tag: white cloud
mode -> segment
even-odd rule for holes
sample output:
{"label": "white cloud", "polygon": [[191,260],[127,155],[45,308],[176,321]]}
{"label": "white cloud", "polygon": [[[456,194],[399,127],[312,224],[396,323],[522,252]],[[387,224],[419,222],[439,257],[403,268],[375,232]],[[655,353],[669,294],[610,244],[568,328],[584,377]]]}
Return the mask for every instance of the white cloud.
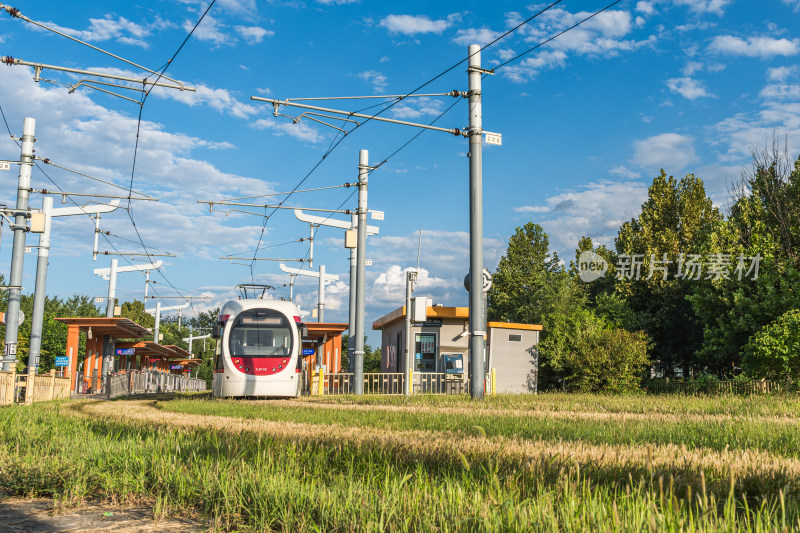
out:
{"label": "white cloud", "polygon": [[679,94],[685,98],[692,100],[704,97],[713,97],[713,95],[707,92],[703,83],[692,78],[686,77],[680,78],[672,78],[667,81],[667,85],[672,92]]}
{"label": "white cloud", "polygon": [[635,10],[648,16],[654,14],[655,10],[652,2],[646,1],[639,1],[636,5]]}
{"label": "white cloud", "polygon": [[[643,47],[655,45],[657,38],[653,35],[644,40],[624,39],[634,30],[634,22],[629,11],[605,11],[549,43],[547,49],[514,65],[504,68],[505,72],[513,81],[520,82],[533,78],[541,69],[564,66],[569,54],[607,57],[614,57],[622,52],[638,50]],[[554,8],[537,17],[537,24],[520,28],[527,43],[540,42],[588,17],[591,12],[581,12],[571,13],[561,8]]]}
{"label": "white cloud", "polygon": [[426,16],[402,15],[396,15],[392,14],[381,20],[379,25],[389,30],[390,33],[398,33],[406,35],[412,35],[430,33],[440,34],[452,25],[454,19],[452,15],[444,19],[434,20]]}
{"label": "white cloud", "polygon": [[[194,32],[193,37],[202,41],[210,41],[217,45],[231,45],[236,39],[225,31],[226,26],[218,21],[218,19],[210,15],[206,16]],[[183,24],[183,29],[188,32],[192,30],[197,21],[186,19]]]}
{"label": "white cloud", "polygon": [[796,76],[798,72],[798,68],[797,65],[785,66],[768,69],[768,79],[771,81],[775,81],[782,82],[788,79],[788,78]]}
{"label": "white cloud", "polygon": [[760,93],[761,98],[772,100],[800,100],[800,85],[792,84],[771,84],[764,87]]}
{"label": "white cloud", "polygon": [[320,3],[327,5],[344,5],[357,3],[361,0],[316,0]]}
{"label": "white cloud", "polygon": [[[612,245],[620,224],[636,215],[647,196],[647,183],[629,180],[622,181],[600,180],[575,189],[571,189],[545,199],[543,205],[515,207],[514,210],[521,213],[535,213],[534,222],[539,223],[549,235],[551,245],[565,261],[570,261],[579,240],[583,236],[590,236],[596,244]],[[625,167],[617,167],[629,172]]]}
{"label": "white cloud", "polygon": [[690,10],[696,13],[712,13],[722,16],[724,13],[724,8],[733,0],[673,0],[676,5],[684,5],[690,8]]}
{"label": "white cloud", "polygon": [[674,133],[665,133],[635,142],[633,161],[641,167],[646,167],[648,171],[654,172],[661,168],[668,172],[677,172],[685,168],[690,164],[698,160],[693,144],[692,138]]}
{"label": "white cloud", "polygon": [[471,44],[476,44],[483,46],[493,41],[502,34],[500,32],[494,31],[487,28],[481,28],[479,29],[473,28],[463,29],[458,30],[453,42],[462,46],[467,46]]}
{"label": "white cloud", "polygon": [[381,73],[374,70],[368,70],[355,75],[359,78],[371,84],[375,93],[384,92],[388,84],[388,78]]}
{"label": "white cloud", "polygon": [[620,165],[610,170],[609,169],[609,174],[617,176],[628,179],[635,179],[640,177],[640,173],[633,171],[629,169],[624,165]]}
{"label": "white cloud", "polygon": [[437,115],[442,112],[442,107],[441,101],[426,97],[420,97],[418,98],[406,98],[403,102],[396,105],[390,110],[395,118],[406,119],[417,119],[423,116],[428,116]]}
{"label": "white cloud", "polygon": [[784,4],[785,4],[790,7],[796,12],[800,11],[800,0],[782,0]]}
{"label": "white cloud", "polygon": [[269,118],[256,120],[252,125],[259,130],[271,130],[276,136],[289,135],[303,141],[314,143],[320,142],[323,138],[317,129],[302,122],[295,124],[286,122],[276,118]]}
{"label": "white cloud", "polygon": [[[78,30],[62,26],[49,22],[43,23],[47,26],[79,39],[89,42],[96,42],[112,40],[125,44],[149,48],[148,38],[153,34],[153,30],[174,27],[174,25],[157,18],[152,23],[144,25],[130,21],[123,17],[114,18],[110,13],[103,18],[89,18],[89,28],[85,30]],[[38,32],[46,30],[36,28]]]}
{"label": "white cloud", "polygon": [[765,58],[775,56],[792,56],[800,52],[800,39],[791,39],[783,38],[777,39],[769,37],[750,37],[746,39],[728,35],[716,36],[709,45],[709,50],[717,53],[741,56]]}
{"label": "white cloud", "polygon": [[244,39],[249,44],[256,44],[262,42],[265,37],[270,37],[274,35],[274,31],[269,30],[256,26],[252,26],[248,27],[244,26],[236,26],[235,29],[238,35]]}
{"label": "white cloud", "polygon": [[[257,220],[247,224],[228,225],[196,203],[196,199],[269,193],[275,190],[269,182],[223,171],[194,154],[210,149],[233,149],[229,143],[169,132],[160,123],[142,120],[133,189],[158,197],[160,201],[133,205],[134,215],[143,240],[148,244],[189,256],[218,256],[236,246],[252,246],[260,228]],[[12,123],[21,122],[21,109],[27,115],[37,117],[37,153],[61,165],[126,187],[129,183],[134,142],[137,132],[137,118],[96,105],[87,95],[80,92],[69,94],[63,89],[33,83],[31,69],[21,67],[7,70],[0,79],[0,93],[12,96],[19,107],[5,111]],[[60,228],[54,254],[88,253],[91,247],[92,224],[87,218],[85,224],[75,221]],[[58,169],[47,168],[48,173],[64,190],[104,194],[119,194],[119,190]],[[116,235],[138,242],[127,215],[120,211],[103,218],[102,227]],[[53,185],[36,169],[31,180],[34,187],[52,189]],[[119,249],[136,250],[136,244],[117,241]],[[10,194],[7,187],[1,194],[7,198]]]}

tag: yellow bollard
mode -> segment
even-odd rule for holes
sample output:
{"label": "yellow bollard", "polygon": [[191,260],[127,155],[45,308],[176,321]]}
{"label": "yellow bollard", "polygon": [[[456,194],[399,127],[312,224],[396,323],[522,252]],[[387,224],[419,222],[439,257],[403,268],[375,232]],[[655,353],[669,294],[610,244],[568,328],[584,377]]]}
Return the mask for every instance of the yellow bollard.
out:
{"label": "yellow bollard", "polygon": [[495,370],[493,367],[491,370],[491,377],[490,381],[491,385],[491,395],[495,395],[496,393],[496,375]]}
{"label": "yellow bollard", "polygon": [[321,396],[323,395],[324,385],[323,374],[323,370],[321,366],[319,369],[319,380],[318,391],[318,395]]}

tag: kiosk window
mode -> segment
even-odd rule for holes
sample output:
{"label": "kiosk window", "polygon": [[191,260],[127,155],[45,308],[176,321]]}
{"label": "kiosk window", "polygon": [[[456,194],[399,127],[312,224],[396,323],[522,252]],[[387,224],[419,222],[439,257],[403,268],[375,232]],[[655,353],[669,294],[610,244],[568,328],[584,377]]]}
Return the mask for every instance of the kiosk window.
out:
{"label": "kiosk window", "polygon": [[522,341],[522,337],[521,334],[509,334],[509,341],[512,342],[520,342]]}
{"label": "kiosk window", "polygon": [[415,363],[414,367],[416,371],[427,372],[436,372],[436,355],[437,349],[436,334],[432,333],[417,333],[415,345]]}

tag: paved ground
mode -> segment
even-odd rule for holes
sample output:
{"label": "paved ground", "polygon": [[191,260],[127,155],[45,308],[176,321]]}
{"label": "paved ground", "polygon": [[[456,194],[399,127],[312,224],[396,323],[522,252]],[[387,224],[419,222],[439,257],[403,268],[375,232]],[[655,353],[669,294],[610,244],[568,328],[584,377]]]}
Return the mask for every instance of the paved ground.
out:
{"label": "paved ground", "polygon": [[152,508],[140,506],[119,506],[96,503],[87,503],[77,508],[57,512],[53,511],[53,501],[45,498],[32,499],[14,498],[4,498],[0,494],[0,533],[45,533],[76,532],[99,533],[103,532],[126,533],[164,532],[168,533],[204,531],[203,525],[195,520],[174,518],[156,521],[152,520]]}

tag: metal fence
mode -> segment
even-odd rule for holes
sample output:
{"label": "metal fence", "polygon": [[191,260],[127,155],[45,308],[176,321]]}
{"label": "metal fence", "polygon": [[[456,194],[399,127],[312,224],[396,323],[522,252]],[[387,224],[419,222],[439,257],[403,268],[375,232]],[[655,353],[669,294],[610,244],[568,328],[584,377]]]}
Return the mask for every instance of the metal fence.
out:
{"label": "metal fence", "polygon": [[645,385],[645,389],[648,393],[659,394],[667,394],[671,393],[686,394],[740,394],[744,395],[753,394],[767,394],[783,392],[784,388],[780,382],[764,380],[755,380],[753,381],[709,381],[705,383],[694,382],[664,381],[651,381]]}
{"label": "metal fence", "polygon": [[142,394],[151,394],[172,392],[205,391],[207,387],[205,380],[174,374],[170,374],[154,370],[147,370],[143,371],[127,371],[109,375],[107,394],[109,399],[125,395]]}
{"label": "metal fence", "polygon": [[69,397],[70,383],[70,378],[56,376],[55,371],[51,370],[48,374],[18,374],[14,371],[0,371],[0,405],[27,404],[37,402]]}
{"label": "metal fence", "polygon": [[[430,373],[414,372],[412,376],[412,394],[465,394],[469,392],[469,378],[460,376],[456,377],[443,373]],[[308,381],[309,385],[305,392],[312,395],[344,395],[353,393],[353,386],[354,374],[345,372],[339,373],[325,374],[318,371],[310,374]],[[363,373],[363,394],[400,395],[404,394],[405,373]]]}

